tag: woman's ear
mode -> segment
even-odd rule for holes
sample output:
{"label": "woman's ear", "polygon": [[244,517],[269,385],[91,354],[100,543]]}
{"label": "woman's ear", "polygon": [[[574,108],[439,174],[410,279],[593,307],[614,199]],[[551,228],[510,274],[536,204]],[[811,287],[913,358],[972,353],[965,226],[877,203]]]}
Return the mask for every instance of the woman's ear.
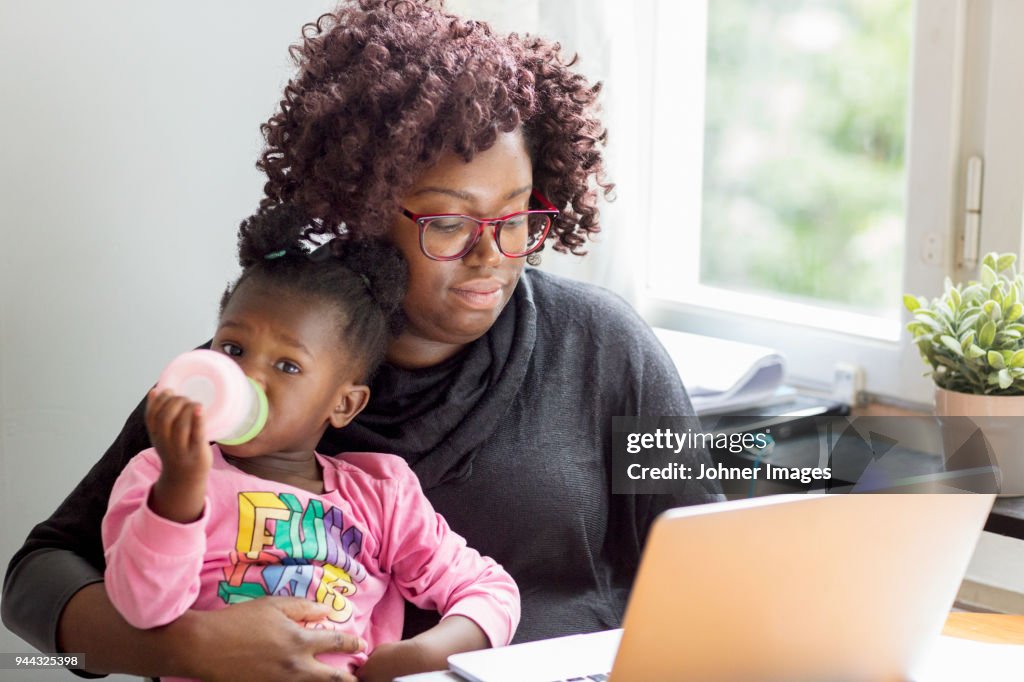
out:
{"label": "woman's ear", "polygon": [[329,419],[332,427],[337,429],[345,426],[353,420],[366,406],[369,400],[370,390],[367,385],[347,384],[340,388],[336,396],[335,405],[331,412]]}

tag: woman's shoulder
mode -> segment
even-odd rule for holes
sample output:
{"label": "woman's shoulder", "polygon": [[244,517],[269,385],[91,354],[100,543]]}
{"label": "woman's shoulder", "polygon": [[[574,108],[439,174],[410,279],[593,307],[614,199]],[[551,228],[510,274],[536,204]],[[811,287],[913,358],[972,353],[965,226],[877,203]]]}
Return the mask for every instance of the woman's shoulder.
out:
{"label": "woman's shoulder", "polygon": [[539,316],[589,320],[595,317],[609,317],[608,322],[630,325],[646,325],[630,304],[617,293],[600,286],[537,269],[531,268],[524,272],[524,277],[528,280]]}
{"label": "woman's shoulder", "polygon": [[636,345],[647,347],[657,343],[649,325],[623,297],[603,287],[535,269],[529,269],[523,274],[528,280],[537,313],[539,334],[556,335],[559,339],[571,343],[574,337],[580,337],[590,341],[610,342],[621,347]]}

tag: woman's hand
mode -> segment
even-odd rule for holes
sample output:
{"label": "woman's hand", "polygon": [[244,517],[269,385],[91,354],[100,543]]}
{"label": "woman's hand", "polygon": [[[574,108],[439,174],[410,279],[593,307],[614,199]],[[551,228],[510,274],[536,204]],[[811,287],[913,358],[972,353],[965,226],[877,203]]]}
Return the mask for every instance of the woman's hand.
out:
{"label": "woman's hand", "polygon": [[356,682],[354,675],[323,663],[313,657],[317,654],[330,652],[355,653],[365,649],[365,643],[355,636],[334,630],[306,628],[303,623],[320,621],[331,613],[330,607],[296,597],[266,597],[230,606],[217,611],[188,611],[169,625],[149,630],[140,630],[129,625],[113,606],[101,581],[80,589],[66,605],[59,622],[58,646],[60,651],[86,652],[89,671],[95,673],[126,673],[149,677],[170,676],[200,678],[207,682],[277,682],[284,679],[297,682]]}
{"label": "woman's hand", "polygon": [[145,419],[150,438],[161,460],[161,472],[149,499],[149,507],[160,516],[181,523],[189,523],[199,518],[203,511],[207,476],[212,464],[212,452],[206,438],[200,404],[168,391],[157,392],[153,390],[148,396]]}
{"label": "woman's hand", "polygon": [[168,628],[181,624],[186,631],[185,640],[189,644],[178,653],[187,658],[187,673],[208,682],[246,681],[253,682],[288,680],[292,682],[357,682],[355,675],[316,660],[315,654],[331,652],[354,653],[365,649],[365,643],[358,637],[338,630],[306,628],[303,623],[323,620],[331,612],[329,607],[297,597],[267,597],[241,603],[221,610],[209,612],[189,611]]}
{"label": "woman's hand", "polygon": [[391,682],[396,677],[439,669],[446,669],[446,665],[439,668],[428,660],[427,654],[415,640],[403,640],[398,642],[385,643],[376,647],[366,662],[357,672],[359,682]]}

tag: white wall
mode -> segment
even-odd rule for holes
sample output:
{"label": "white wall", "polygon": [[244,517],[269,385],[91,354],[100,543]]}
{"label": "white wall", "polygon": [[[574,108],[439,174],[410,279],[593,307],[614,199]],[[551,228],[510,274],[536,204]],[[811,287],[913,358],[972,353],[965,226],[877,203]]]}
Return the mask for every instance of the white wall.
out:
{"label": "white wall", "polygon": [[[219,294],[234,272],[234,230],[261,198],[262,177],[253,166],[262,144],[258,126],[273,112],[291,69],[286,47],[298,38],[301,25],[332,6],[331,0],[140,2],[125,0],[35,2],[7,0],[0,4],[0,322],[0,532],[0,557],[4,567],[34,523],[46,517],[100,456],[167,359],[207,339],[213,330]],[[29,645],[2,629],[0,651],[27,652]],[[33,673],[32,680],[69,679],[68,672]]]}

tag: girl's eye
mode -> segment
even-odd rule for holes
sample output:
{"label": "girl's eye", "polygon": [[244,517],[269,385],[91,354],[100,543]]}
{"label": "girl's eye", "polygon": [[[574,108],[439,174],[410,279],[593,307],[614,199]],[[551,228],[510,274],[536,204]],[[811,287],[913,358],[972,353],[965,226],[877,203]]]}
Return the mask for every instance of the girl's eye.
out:
{"label": "girl's eye", "polygon": [[236,357],[240,357],[243,351],[241,347],[235,344],[231,343],[223,343],[221,346],[221,350],[226,354],[230,356]]}
{"label": "girl's eye", "polygon": [[289,361],[282,360],[277,362],[274,366],[278,370],[288,374],[297,374],[301,372],[301,368]]}

